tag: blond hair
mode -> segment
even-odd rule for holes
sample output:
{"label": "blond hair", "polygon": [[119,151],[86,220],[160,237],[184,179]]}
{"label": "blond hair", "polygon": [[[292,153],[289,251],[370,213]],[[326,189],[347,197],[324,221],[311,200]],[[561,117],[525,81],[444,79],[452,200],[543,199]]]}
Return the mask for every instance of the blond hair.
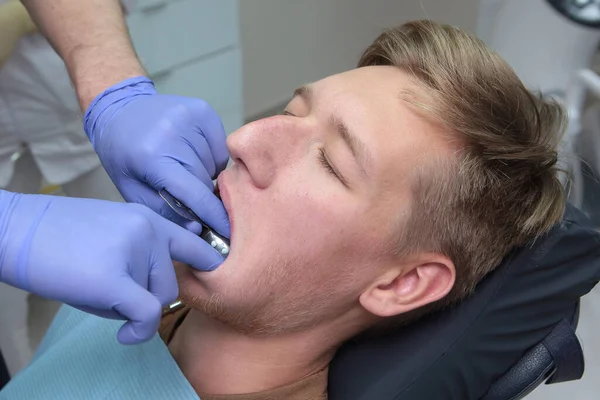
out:
{"label": "blond hair", "polygon": [[395,66],[411,74],[421,91],[404,93],[404,98],[419,112],[440,126],[458,143],[456,157],[443,161],[438,160],[418,173],[414,180],[412,209],[393,245],[400,255],[416,251],[432,251],[444,254],[454,262],[457,272],[456,283],[448,296],[426,310],[437,308],[456,302],[469,294],[480,280],[497,266],[512,248],[523,245],[546,232],[561,219],[565,206],[565,195],[557,174],[557,146],[565,126],[565,114],[558,104],[530,93],[505,61],[478,39],[454,27],[424,20],[412,22],[384,31],[363,54],[357,66],[388,65]]}

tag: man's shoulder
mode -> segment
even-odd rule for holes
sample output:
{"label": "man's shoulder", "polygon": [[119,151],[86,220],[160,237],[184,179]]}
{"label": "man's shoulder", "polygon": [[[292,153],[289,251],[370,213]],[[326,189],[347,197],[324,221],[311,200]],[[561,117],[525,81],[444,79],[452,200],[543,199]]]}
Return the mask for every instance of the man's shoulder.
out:
{"label": "man's shoulder", "polygon": [[108,320],[104,320],[96,316],[84,312],[69,306],[63,305],[58,311],[38,348],[34,357],[34,360],[40,356],[51,347],[61,341],[69,340],[74,336],[86,329],[92,329],[90,328],[113,331],[117,329],[120,321]]}
{"label": "man's shoulder", "polygon": [[15,377],[0,394],[0,399],[13,399],[18,398],[39,399],[89,398],[110,399],[133,398],[166,398],[197,399],[197,396],[181,372],[164,344],[157,335],[150,341],[142,344],[128,346],[122,345],[116,340],[116,335],[123,321],[107,320],[91,315],[64,305],[57,315],[32,363]]}

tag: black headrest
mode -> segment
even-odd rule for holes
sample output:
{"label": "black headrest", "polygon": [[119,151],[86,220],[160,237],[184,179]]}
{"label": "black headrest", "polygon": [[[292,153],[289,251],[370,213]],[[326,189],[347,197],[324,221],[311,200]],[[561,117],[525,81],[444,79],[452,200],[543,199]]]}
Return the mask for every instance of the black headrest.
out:
{"label": "black headrest", "polygon": [[547,234],[529,245],[511,252],[499,267],[478,285],[473,295],[457,306],[429,316],[389,336],[359,343],[351,342],[341,348],[332,362],[329,374],[329,400],[365,400],[480,399],[497,380],[531,348],[543,341],[566,316],[571,314],[580,297],[588,293],[600,279],[600,236],[586,217],[573,207],[568,206],[563,221]]}

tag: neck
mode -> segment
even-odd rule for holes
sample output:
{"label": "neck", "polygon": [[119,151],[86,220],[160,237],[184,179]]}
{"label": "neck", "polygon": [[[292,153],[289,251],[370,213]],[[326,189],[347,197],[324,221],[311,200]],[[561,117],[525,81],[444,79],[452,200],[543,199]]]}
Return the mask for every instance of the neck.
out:
{"label": "neck", "polygon": [[296,382],[326,367],[331,360],[336,349],[338,341],[317,328],[310,331],[285,335],[257,337],[242,334],[196,310],[191,310],[180,327],[169,345],[170,351],[185,376],[198,393],[211,394],[239,394],[261,392]]}

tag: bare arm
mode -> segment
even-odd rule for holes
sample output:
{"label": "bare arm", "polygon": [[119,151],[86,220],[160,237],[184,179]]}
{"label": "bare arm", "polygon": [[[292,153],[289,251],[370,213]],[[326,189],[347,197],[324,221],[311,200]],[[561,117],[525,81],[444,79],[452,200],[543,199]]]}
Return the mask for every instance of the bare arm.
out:
{"label": "bare arm", "polygon": [[122,9],[119,0],[21,0],[28,10],[34,22],[64,60],[77,92],[81,108],[85,111],[95,96],[110,86],[128,78],[146,74],[139,62],[133,49],[125,23]]}

